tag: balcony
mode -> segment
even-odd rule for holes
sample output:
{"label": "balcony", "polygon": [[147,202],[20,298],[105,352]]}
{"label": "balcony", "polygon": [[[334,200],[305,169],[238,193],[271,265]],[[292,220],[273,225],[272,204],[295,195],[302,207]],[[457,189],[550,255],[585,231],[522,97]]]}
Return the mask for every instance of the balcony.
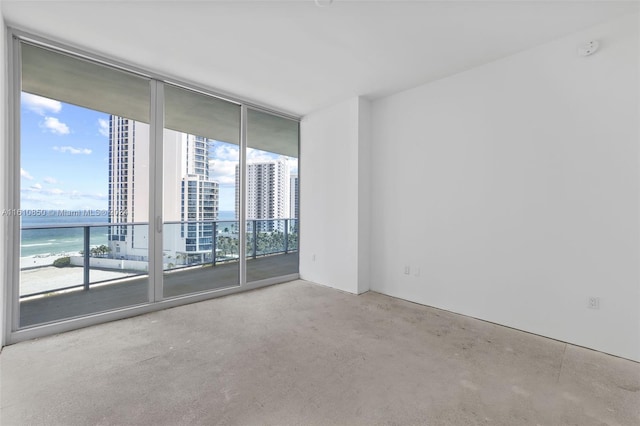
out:
{"label": "balcony", "polygon": [[[149,267],[147,242],[149,223],[114,223],[109,225],[99,224],[34,226],[22,228],[22,254],[20,270],[20,328],[24,328],[116,309],[149,303]],[[163,278],[162,299],[232,287],[239,285],[239,234],[237,221],[200,221],[196,222],[166,222],[163,231]],[[296,219],[247,220],[246,279],[250,282],[298,273],[298,224]],[[199,247],[208,246],[210,250],[197,250],[198,245],[188,245],[180,233],[184,225],[199,225],[205,230],[199,240]],[[40,241],[65,241],[64,251],[49,255],[28,255]],[[115,228],[123,230],[136,237],[117,239],[110,237]]]}

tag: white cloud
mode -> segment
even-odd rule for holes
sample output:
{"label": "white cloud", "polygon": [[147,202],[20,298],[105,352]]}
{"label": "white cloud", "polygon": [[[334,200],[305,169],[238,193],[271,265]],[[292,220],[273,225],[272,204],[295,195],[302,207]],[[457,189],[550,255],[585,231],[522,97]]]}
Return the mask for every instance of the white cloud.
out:
{"label": "white cloud", "polygon": [[290,174],[293,175],[297,175],[298,173],[298,159],[293,157],[285,157],[288,163],[290,170]]}
{"label": "white cloud", "polygon": [[210,174],[211,178],[218,182],[222,185],[235,185],[235,168],[238,161],[220,160],[210,160]]}
{"label": "white cloud", "polygon": [[[21,198],[21,203],[26,200],[31,201],[38,201],[41,199],[38,195],[34,195],[23,193],[20,198]],[[21,189],[21,192],[25,192],[26,191],[23,187],[23,189]]]}
{"label": "white cloud", "polygon": [[51,195],[60,195],[64,194],[64,191],[58,188],[54,188],[52,189],[48,189],[44,191],[42,192],[44,192]]}
{"label": "white cloud", "polygon": [[85,193],[77,190],[73,190],[70,192],[65,194],[68,195],[71,199],[98,200],[106,200],[108,199],[107,195],[97,192],[99,193]]}
{"label": "white cloud", "polygon": [[210,176],[222,186],[235,186],[235,168],[239,161],[239,151],[237,146],[224,143],[214,143],[212,154],[212,158],[209,162],[210,166]]}
{"label": "white cloud", "polygon": [[59,113],[62,108],[61,102],[54,100],[27,93],[23,93],[21,97],[22,105],[27,108],[27,109],[40,115],[44,115],[47,113]]}
{"label": "white cloud", "polygon": [[67,152],[75,155],[76,154],[83,154],[88,155],[92,153],[92,150],[87,148],[79,148],[68,146],[53,146],[53,150],[65,153]]}
{"label": "white cloud", "polygon": [[38,189],[40,185],[36,185],[26,188],[23,187],[21,191],[21,206],[25,209],[35,208],[50,209],[57,209],[62,208],[71,210],[84,209],[107,209],[107,196],[101,193],[84,193],[76,190],[70,191],[65,191],[58,188],[46,189]]}
{"label": "white cloud", "polygon": [[32,180],[34,179],[32,175],[28,172],[22,168],[20,170],[21,177],[26,179],[28,180]]}
{"label": "white cloud", "polygon": [[239,152],[238,148],[233,145],[216,143],[213,150],[213,158],[221,160],[239,161]]}
{"label": "white cloud", "polygon": [[105,119],[99,119],[98,122],[99,129],[98,130],[100,134],[106,137],[109,137],[109,121]]}
{"label": "white cloud", "polygon": [[[239,152],[237,146],[226,144],[216,143],[213,148],[212,154],[212,158],[209,162],[210,166],[210,176],[222,186],[235,186],[235,168],[239,161]],[[288,162],[291,174],[297,174],[298,170],[298,159],[296,158],[282,156],[255,149],[247,148],[247,162],[251,163],[256,162],[263,162],[284,159]]]}
{"label": "white cloud", "polygon": [[55,134],[65,135],[70,133],[70,129],[65,123],[61,122],[55,117],[45,117],[44,122],[41,126]]}
{"label": "white cloud", "polygon": [[54,178],[50,177],[46,177],[42,180],[46,183],[49,184],[55,184],[59,182]]}
{"label": "white cloud", "polygon": [[247,162],[261,162],[272,161],[278,159],[280,155],[268,153],[267,152],[250,148],[247,148]]}
{"label": "white cloud", "polygon": [[57,188],[49,189],[43,189],[42,185],[38,183],[36,183],[27,188],[24,188],[23,191],[32,192],[36,192],[43,195],[51,195],[56,196],[65,194],[65,191],[62,190]]}
{"label": "white cloud", "polygon": [[83,194],[83,196],[90,199],[99,200],[107,200],[108,198],[108,196],[104,194],[100,193],[97,193],[93,194]]}

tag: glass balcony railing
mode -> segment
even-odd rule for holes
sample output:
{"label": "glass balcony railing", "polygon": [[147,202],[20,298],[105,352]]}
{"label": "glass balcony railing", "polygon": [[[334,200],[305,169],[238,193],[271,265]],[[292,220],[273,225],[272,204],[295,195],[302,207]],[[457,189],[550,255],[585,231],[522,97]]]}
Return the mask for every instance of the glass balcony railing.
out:
{"label": "glass balcony railing", "polygon": [[297,251],[298,247],[298,223],[297,219],[276,219],[274,220],[253,220],[247,221],[247,257],[255,258],[259,256],[281,253],[287,253],[291,251]]}
{"label": "glass balcony railing", "polygon": [[25,226],[21,228],[20,279],[20,299],[77,289],[88,289],[92,286],[148,274],[148,223],[101,223],[99,224],[73,224]]}
{"label": "glass balcony railing", "polygon": [[[149,266],[148,247],[149,223],[103,223],[99,224],[46,225],[21,227],[20,298],[24,299],[75,290],[88,290],[95,286],[118,283],[148,275]],[[170,272],[197,267],[222,265],[239,261],[239,231],[238,221],[205,221],[165,222],[163,230],[163,271]],[[246,221],[247,259],[298,252],[298,219],[252,219]]]}

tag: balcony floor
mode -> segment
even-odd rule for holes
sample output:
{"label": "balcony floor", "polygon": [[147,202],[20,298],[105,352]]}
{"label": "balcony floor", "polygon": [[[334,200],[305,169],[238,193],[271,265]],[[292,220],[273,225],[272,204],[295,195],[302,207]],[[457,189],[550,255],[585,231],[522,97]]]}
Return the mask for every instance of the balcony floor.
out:
{"label": "balcony floor", "polygon": [[[117,280],[107,285],[94,286],[89,291],[79,290],[22,301],[20,305],[20,326],[25,327],[134,305],[146,303],[148,299],[148,277]],[[203,291],[230,287],[238,285],[239,266],[237,262],[218,265],[189,268],[166,273],[164,277],[164,297],[171,297]],[[261,257],[247,260],[247,282],[298,273],[298,252],[285,254]]]}
{"label": "balcony floor", "polygon": [[637,363],[490,323],[370,292],[357,296],[300,280],[174,308],[5,347],[1,355],[0,424],[7,425],[464,425],[637,425],[640,418],[640,377]]}

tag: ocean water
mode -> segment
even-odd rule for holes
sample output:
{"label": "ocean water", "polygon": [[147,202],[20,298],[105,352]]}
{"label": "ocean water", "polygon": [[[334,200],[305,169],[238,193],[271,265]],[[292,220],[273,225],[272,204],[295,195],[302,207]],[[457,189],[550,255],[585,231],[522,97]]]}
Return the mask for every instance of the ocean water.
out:
{"label": "ocean water", "polygon": [[[99,225],[108,223],[108,217],[104,216],[72,215],[46,215],[42,216],[21,216],[21,227],[33,227],[55,225],[60,226],[78,225],[73,227],[34,229],[21,229],[21,257],[43,255],[59,254],[79,251],[83,250],[83,225]],[[97,246],[107,243],[107,226],[91,227],[91,233],[90,246]]]}
{"label": "ocean water", "polygon": [[[21,229],[21,257],[32,256],[43,256],[82,251],[83,247],[84,226],[91,225],[90,236],[90,247],[108,244],[108,216],[78,211],[67,211],[63,214],[55,214],[51,211],[35,215],[21,215],[21,228],[56,225],[57,226],[71,226],[62,228],[26,229]],[[232,220],[236,217],[234,211],[219,211],[219,220]]]}

